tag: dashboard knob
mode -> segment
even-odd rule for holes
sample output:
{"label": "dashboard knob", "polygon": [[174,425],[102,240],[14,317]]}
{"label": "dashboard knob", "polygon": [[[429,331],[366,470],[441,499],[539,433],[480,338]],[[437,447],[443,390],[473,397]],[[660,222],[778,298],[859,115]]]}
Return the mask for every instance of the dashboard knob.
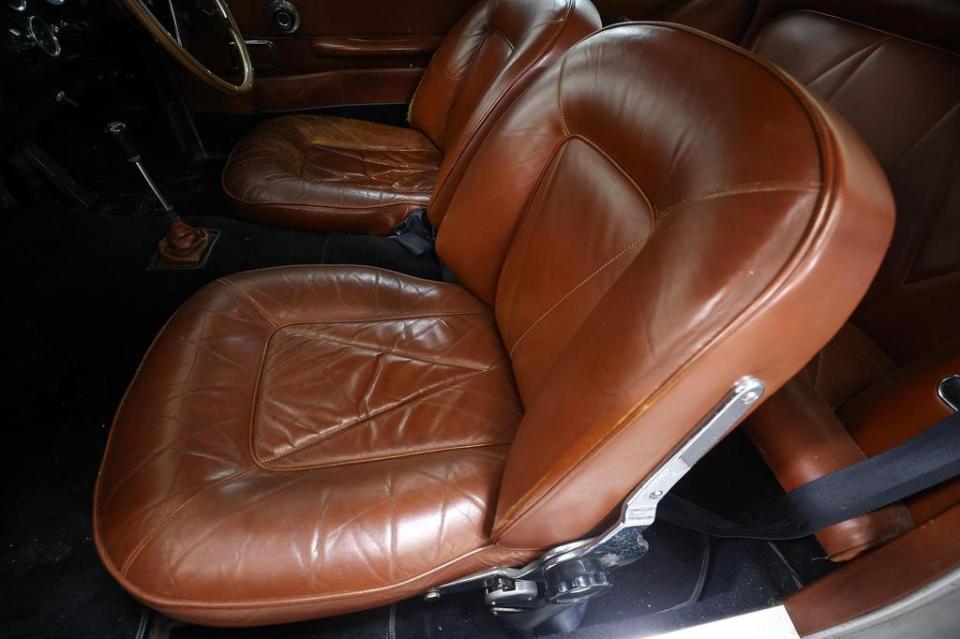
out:
{"label": "dashboard knob", "polygon": [[285,33],[293,33],[300,27],[300,16],[298,11],[294,5],[288,0],[273,0],[269,6],[269,10],[270,18],[277,29]]}

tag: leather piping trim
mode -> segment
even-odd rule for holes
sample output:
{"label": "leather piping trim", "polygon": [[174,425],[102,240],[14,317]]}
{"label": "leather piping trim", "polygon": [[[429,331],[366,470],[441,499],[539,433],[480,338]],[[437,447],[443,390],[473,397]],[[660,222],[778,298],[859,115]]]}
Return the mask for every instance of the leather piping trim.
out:
{"label": "leather piping trim", "polygon": [[[274,474],[280,474],[312,471],[355,466],[371,463],[376,463],[444,453],[509,447],[513,441],[505,441],[501,442],[494,442],[445,446],[395,454],[366,458],[353,459],[323,464],[281,467],[270,467],[262,465],[255,459],[254,461],[258,469]],[[290,453],[285,453],[282,457],[299,451],[299,449]]]}
{"label": "leather piping trim", "polygon": [[[235,202],[245,206],[254,206],[262,209],[277,208],[287,208],[297,210],[361,210],[408,206],[422,207],[426,202],[413,200],[400,200],[393,202],[364,204],[351,206],[345,205],[319,205],[300,202],[257,201],[245,200],[234,194],[223,182],[221,185],[226,195]],[[428,197],[430,193],[420,192]]]}
{"label": "leather piping trim", "polygon": [[[376,266],[343,264],[297,264],[291,265],[272,266],[243,272],[243,274],[250,274],[280,270],[343,270],[348,268],[355,272],[359,270],[373,271],[395,277],[400,274],[403,279],[412,280],[425,283],[431,286],[447,288],[453,288],[469,293],[462,286],[456,283],[434,280],[414,275],[402,274],[395,271]],[[470,297],[487,310],[488,306],[471,293]],[[470,315],[479,313],[466,313]]]}
{"label": "leather piping trim", "polygon": [[[207,485],[192,494],[172,511],[165,516],[148,532],[143,536],[126,558],[119,569],[119,574],[125,576],[142,553],[142,551],[177,519],[179,515],[195,503],[199,498],[213,490],[228,485],[240,477],[254,471],[261,471],[273,474],[285,474],[276,472],[271,469],[262,469],[254,463],[246,466],[229,475]],[[448,451],[444,449],[437,450],[412,452],[406,455],[398,456],[405,458],[443,454],[447,452],[455,452],[463,448],[453,448]],[[471,447],[467,449],[499,448],[504,446],[499,444],[491,444]],[[363,462],[342,464],[345,466],[353,466]],[[332,465],[327,468],[337,467],[340,465]],[[101,556],[106,564],[108,560]],[[301,472],[306,472],[297,468]]]}
{"label": "leather piping trim", "polygon": [[[104,558],[105,566],[114,578],[127,590],[137,598],[155,607],[172,608],[216,609],[253,609],[274,608],[286,606],[294,606],[362,597],[387,592],[405,587],[451,567],[478,554],[497,549],[522,552],[526,549],[507,549],[496,544],[488,544],[462,554],[433,569],[423,572],[393,584],[356,591],[342,591],[321,595],[312,595],[266,600],[247,600],[224,602],[195,601],[150,595],[131,582],[123,575],[118,573],[114,565]],[[99,551],[99,541],[96,539]]]}
{"label": "leather piping trim", "polygon": [[[770,282],[744,310],[717,332],[715,336],[660,385],[649,397],[637,403],[603,433],[573,465],[557,477],[550,477],[549,471],[512,503],[496,521],[491,534],[495,540],[508,533],[523,517],[535,511],[570,481],[584,464],[601,453],[627,424],[643,415],[648,409],[682,380],[696,362],[723,343],[737,328],[752,321],[807,263],[812,249],[821,241],[821,236],[829,230],[834,204],[837,196],[835,166],[836,141],[829,126],[818,109],[815,101],[804,88],[777,67],[753,53],[719,38],[682,25],[658,22],[616,23],[603,29],[608,30],[636,24],[679,31],[714,42],[735,54],[744,57],[763,68],[792,94],[809,120],[820,149],[822,189],[807,228],[791,255]],[[554,484],[540,496],[533,496],[549,482]],[[684,443],[680,440],[673,450],[677,449]]]}

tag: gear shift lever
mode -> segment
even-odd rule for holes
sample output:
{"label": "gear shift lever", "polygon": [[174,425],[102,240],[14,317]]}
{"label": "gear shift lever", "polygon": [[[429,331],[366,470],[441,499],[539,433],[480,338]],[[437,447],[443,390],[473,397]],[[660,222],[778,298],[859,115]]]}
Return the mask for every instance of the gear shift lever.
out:
{"label": "gear shift lever", "polygon": [[145,168],[138,147],[124,122],[110,122],[104,130],[116,140],[128,161],[136,166],[148,187],[160,204],[169,223],[166,235],[160,242],[148,268],[153,270],[202,268],[205,264],[214,243],[219,235],[219,231],[194,227],[184,222],[165,198]]}
{"label": "gear shift lever", "polygon": [[160,204],[167,216],[171,214],[176,215],[172,207],[163,196],[143,165],[141,156],[136,143],[124,122],[116,121],[108,124],[105,129],[118,143],[128,162],[133,163],[139,171],[147,185]]}

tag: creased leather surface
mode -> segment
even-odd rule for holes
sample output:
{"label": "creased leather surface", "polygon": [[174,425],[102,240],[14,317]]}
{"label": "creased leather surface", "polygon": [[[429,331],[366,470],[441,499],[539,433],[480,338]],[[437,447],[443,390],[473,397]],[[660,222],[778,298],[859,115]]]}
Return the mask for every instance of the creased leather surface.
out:
{"label": "creased leather surface", "polygon": [[308,230],[387,234],[414,209],[431,204],[431,220],[439,226],[448,197],[479,141],[499,114],[535,76],[581,38],[600,27],[599,16],[588,0],[480,0],[444,37],[410,103],[410,130],[343,119],[302,116],[280,118],[261,125],[241,140],[224,170],[224,187],[242,215],[266,222]]}
{"label": "creased leather surface", "polygon": [[[740,376],[749,373],[763,378],[771,392],[793,374],[836,332],[873,275],[892,227],[892,204],[881,170],[853,133],[791,82],[737,49],[672,26],[639,24],[611,27],[573,47],[561,63],[537,79],[485,140],[453,198],[437,240],[438,252],[463,285],[494,307],[526,410],[505,469],[494,533],[502,544],[518,547],[548,546],[587,535],[616,508],[626,494],[689,434],[689,430]],[[501,162],[520,148],[525,152],[505,173]],[[702,59],[711,59],[711,73],[699,73]]]}
{"label": "creased leather surface", "polygon": [[288,116],[267,121],[245,136],[233,151],[223,174],[223,189],[244,216],[266,222],[318,231],[368,232],[386,234],[412,211],[427,204],[440,160],[440,152],[426,137],[414,130],[337,117],[305,116]]}
{"label": "creased leather surface", "polygon": [[265,623],[339,613],[393,601],[489,564],[515,565],[548,547],[595,531],[628,493],[672,451],[737,379],[748,373],[762,378],[771,392],[796,373],[841,325],[865,291],[890,237],[894,208],[881,169],[846,125],[773,67],[744,51],[690,30],[661,23],[612,27],[581,42],[559,64],[540,76],[496,124],[466,171],[439,234],[437,248],[460,284],[438,284],[362,267],[278,269],[235,276],[205,289],[176,314],[146,358],[118,413],[98,484],[94,528],[105,563],[133,594],[174,616],[215,624]]}
{"label": "creased leather surface", "polygon": [[359,267],[293,267],[248,273],[211,284],[176,313],[153,346],[117,414],[98,485],[95,521],[99,549],[108,566],[136,595],[176,616],[190,617],[188,601],[213,605],[256,600],[259,611],[214,608],[194,618],[211,623],[267,623],[296,600],[308,600],[311,615],[348,609],[351,593],[388,587],[388,600],[404,596],[404,582],[452,563],[442,574],[469,572],[495,559],[516,563],[527,554],[484,549],[504,458],[521,411],[490,311],[462,288]]}

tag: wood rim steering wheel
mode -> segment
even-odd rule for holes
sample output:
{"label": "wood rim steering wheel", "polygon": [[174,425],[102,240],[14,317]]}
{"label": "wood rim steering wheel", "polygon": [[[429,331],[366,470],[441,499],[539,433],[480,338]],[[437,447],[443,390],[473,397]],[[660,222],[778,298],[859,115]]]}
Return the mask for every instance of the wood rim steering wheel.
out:
{"label": "wood rim steering wheel", "polygon": [[165,50],[180,63],[183,67],[209,85],[228,94],[237,95],[248,93],[253,88],[254,78],[253,65],[243,37],[229,9],[224,0],[208,0],[214,11],[214,17],[226,28],[238,51],[242,73],[242,79],[239,84],[228,81],[208,68],[191,54],[183,45],[178,37],[168,31],[143,0],[122,0],[123,4]]}

